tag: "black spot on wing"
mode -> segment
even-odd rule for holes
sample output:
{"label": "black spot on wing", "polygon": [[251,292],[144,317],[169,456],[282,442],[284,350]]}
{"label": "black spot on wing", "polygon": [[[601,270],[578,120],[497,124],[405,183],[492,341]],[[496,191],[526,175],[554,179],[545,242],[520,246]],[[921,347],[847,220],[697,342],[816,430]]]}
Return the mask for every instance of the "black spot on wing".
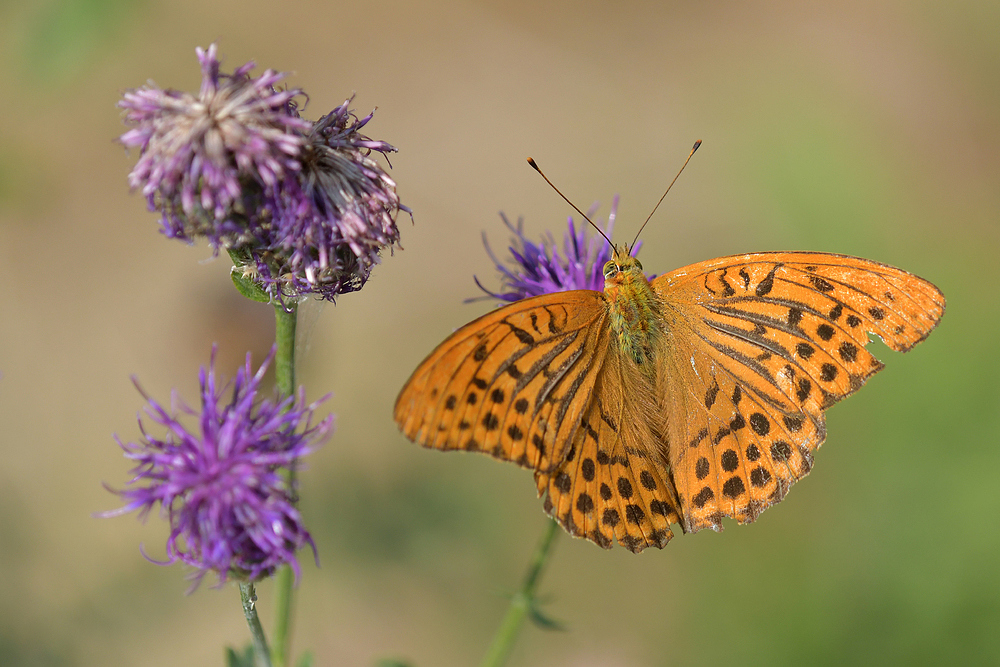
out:
{"label": "black spot on wing", "polygon": [[695,506],[700,509],[704,507],[708,502],[714,498],[714,493],[710,487],[704,486],[692,499],[692,501]]}
{"label": "black spot on wing", "polygon": [[769,432],[770,428],[770,424],[766,416],[758,411],[750,415],[750,422],[752,430],[760,436],[766,436]]}
{"label": "black spot on wing", "polygon": [[757,297],[762,297],[770,293],[773,288],[775,273],[783,265],[779,263],[778,262],[757,286],[755,292]]}
{"label": "black spot on wing", "polygon": [[[529,332],[514,325],[505,319],[501,320],[501,322],[508,327],[518,340],[524,345],[530,346],[535,344],[535,338]],[[534,313],[532,313],[532,317],[534,317]]]}
{"label": "black spot on wing", "polygon": [[816,290],[826,293],[833,291],[834,287],[831,283],[818,276],[812,275],[808,278]]}
{"label": "black spot on wing", "polygon": [[741,267],[738,273],[742,281],[744,290],[749,288],[750,281],[750,277],[745,267]]}
{"label": "black spot on wing", "polygon": [[745,486],[742,479],[734,475],[723,484],[723,495],[733,499],[737,498],[745,493]]}
{"label": "black spot on wing", "polygon": [[858,349],[852,342],[844,341],[838,349],[838,353],[845,362],[854,362],[857,358]]}
{"label": "black spot on wing", "polygon": [[706,392],[704,400],[705,406],[707,409],[711,409],[715,402],[718,393],[720,388],[717,382],[713,382],[713,384]]}
{"label": "black spot on wing", "polygon": [[769,471],[762,467],[760,465],[750,472],[750,479],[751,483],[754,487],[759,488],[766,486],[770,481],[772,477]]}

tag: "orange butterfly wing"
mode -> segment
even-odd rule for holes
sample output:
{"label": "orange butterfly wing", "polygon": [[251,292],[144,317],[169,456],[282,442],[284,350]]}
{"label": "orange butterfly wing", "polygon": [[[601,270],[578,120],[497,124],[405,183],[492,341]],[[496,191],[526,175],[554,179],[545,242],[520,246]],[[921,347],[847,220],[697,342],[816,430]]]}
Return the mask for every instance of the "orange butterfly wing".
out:
{"label": "orange butterfly wing", "polygon": [[823,410],[860,388],[883,365],[866,350],[869,332],[879,336],[892,350],[906,351],[929,334],[944,313],[945,298],[933,284],[899,269],[865,259],[822,253],[756,253],[723,258],[692,265],[655,279],[651,286],[663,301],[666,336],[660,361],[660,391],[668,392],[669,465],[682,508],[682,526],[687,533],[709,527],[721,530],[721,518],[734,517],[741,523],[752,522],[766,507],[781,500],[791,485],[810,471],[814,452],[825,439]]}
{"label": "orange butterfly wing", "polygon": [[540,495],[546,493],[545,510],[570,532],[609,548],[615,539],[635,552],[649,545],[664,546],[673,535],[668,525],[679,522],[676,494],[667,470],[666,448],[651,449],[649,443],[661,442],[663,427],[655,425],[663,411],[655,403],[652,383],[642,386],[642,377],[627,377],[622,358],[613,344],[606,297],[598,291],[574,291],[549,294],[519,301],[488,314],[459,329],[432,352],[413,374],[396,401],[395,418],[405,436],[428,448],[480,451],[534,470]]}
{"label": "orange butterfly wing", "polygon": [[482,451],[524,467],[545,470],[563,461],[592,393],[605,356],[610,346],[605,297],[601,292],[579,290],[549,294],[522,300],[487,314],[456,331],[430,354],[412,375],[396,401],[394,416],[405,436],[428,448]]}
{"label": "orange butterfly wing", "polygon": [[669,472],[667,450],[664,444],[665,412],[656,397],[652,376],[646,376],[612,345],[605,359],[592,398],[565,458],[558,468],[550,472],[536,471],[539,494],[546,493],[545,508],[570,534],[589,539],[608,549],[615,539],[634,553],[649,546],[664,547],[673,536],[669,525],[680,522],[677,495]]}

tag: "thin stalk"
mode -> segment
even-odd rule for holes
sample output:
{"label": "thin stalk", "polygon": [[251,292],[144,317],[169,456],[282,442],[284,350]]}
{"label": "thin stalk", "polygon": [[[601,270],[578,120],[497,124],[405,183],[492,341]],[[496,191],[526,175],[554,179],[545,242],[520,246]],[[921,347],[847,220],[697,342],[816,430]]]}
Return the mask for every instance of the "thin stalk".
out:
{"label": "thin stalk", "polygon": [[291,311],[286,311],[284,306],[275,303],[276,328],[275,339],[277,346],[275,361],[275,371],[277,387],[282,397],[291,396],[295,389],[295,369],[294,360],[297,314],[296,303],[287,304]]}
{"label": "thin stalk", "polygon": [[[294,358],[297,311],[296,304],[286,304],[290,310],[286,310],[286,306],[275,304],[276,326],[275,340],[277,347],[275,359],[275,374],[277,387],[282,397],[290,396],[295,390],[295,362]],[[276,609],[271,658],[275,667],[284,667],[288,664],[290,656],[290,636],[294,575],[290,566],[286,565],[280,568],[275,576],[275,603]],[[294,470],[289,473],[289,488],[294,484]]]}
{"label": "thin stalk", "polygon": [[254,649],[255,662],[258,667],[271,667],[271,661],[266,639],[256,609],[256,595],[253,583],[241,582],[239,587],[244,614],[251,633]]}
{"label": "thin stalk", "polygon": [[558,525],[555,520],[550,520],[532,559],[521,589],[514,594],[507,612],[482,662],[480,667],[499,667],[505,663],[512,649],[525,618],[530,612],[535,600],[535,591],[544,566],[551,551],[552,544],[558,532]]}

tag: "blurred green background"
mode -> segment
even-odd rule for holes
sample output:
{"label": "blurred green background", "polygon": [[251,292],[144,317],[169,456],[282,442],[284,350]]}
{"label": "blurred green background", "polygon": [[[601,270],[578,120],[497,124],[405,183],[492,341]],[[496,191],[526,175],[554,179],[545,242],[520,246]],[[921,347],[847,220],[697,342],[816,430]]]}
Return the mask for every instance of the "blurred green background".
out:
{"label": "blurred green background", "polygon": [[[511,663],[562,666],[813,664],[994,664],[1000,661],[1000,438],[998,253],[1000,229],[1000,3],[983,2],[471,2],[136,2],[132,0],[7,1],[0,5],[0,458],[0,665],[221,665],[223,644],[243,645],[248,637],[234,586],[186,595],[185,571],[148,564],[138,551],[163,556],[164,522],[90,517],[119,503],[100,484],[123,485],[128,467],[111,434],[134,440],[141,400],[128,379],[134,373],[154,397],[196,397],[197,370],[218,341],[222,371],[230,372],[249,349],[261,360],[274,335],[271,310],[239,298],[228,282],[228,259],[162,238],[142,199],[129,194],[125,178],[135,159],[113,141],[123,130],[115,105],[122,91],[151,79],[161,86],[196,91],[201,80],[193,48],[218,40],[227,71],[247,61],[294,73],[289,82],[311,95],[306,117],[317,118],[357,90],[356,109],[379,108],[368,134],[399,146],[391,171],[416,219],[399,218],[405,250],[385,259],[363,291],[303,312],[300,378],[313,398],[331,391],[339,429],[302,476],[303,511],[319,546],[321,569],[305,554],[294,648],[315,650],[318,665],[372,665],[378,657],[406,658],[419,667],[476,664],[493,633],[545,524],[530,473],[482,456],[428,452],[402,439],[390,418],[395,395],[414,367],[446,334],[490,307],[461,301],[477,294],[472,276],[497,284],[479,235],[501,248],[508,237],[496,214],[525,215],[529,236],[563,228],[568,208],[523,161],[530,154],[580,207],[621,194],[618,241],[630,239],[697,138],[705,144],[644,233],[643,264],[658,273],[711,257],[756,250],[799,249],[856,254],[903,267],[936,283],[948,297],[948,314],[930,339],[903,357],[874,344],[887,367],[861,393],[828,412],[829,436],[809,477],[753,525],[678,537],[667,549],[634,555],[561,536],[541,588],[547,611],[569,628],[553,634],[526,628]],[[271,586],[258,589],[265,624],[270,620]]]}

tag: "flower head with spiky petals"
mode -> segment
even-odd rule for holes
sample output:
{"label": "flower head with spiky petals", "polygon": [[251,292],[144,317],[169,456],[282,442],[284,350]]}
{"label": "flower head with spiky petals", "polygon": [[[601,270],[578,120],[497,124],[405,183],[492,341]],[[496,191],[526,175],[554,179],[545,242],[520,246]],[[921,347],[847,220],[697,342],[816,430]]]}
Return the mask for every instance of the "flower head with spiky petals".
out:
{"label": "flower head with spiky petals", "polygon": [[[190,241],[204,235],[216,250],[251,241],[260,235],[258,213],[259,190],[273,187],[299,170],[298,157],[311,124],[296,114],[294,98],[302,95],[302,90],[275,88],[286,75],[269,69],[257,78],[248,75],[255,66],[252,60],[230,74],[221,73],[215,43],[206,50],[196,49],[202,72],[202,86],[198,95],[160,88],[152,84],[125,93],[118,105],[124,109],[125,124],[135,126],[119,138],[126,147],[140,147],[141,155],[129,178],[130,186],[146,195],[151,209],[161,211],[163,231],[169,237]],[[259,187],[249,189],[253,196],[247,198],[249,182]]]}
{"label": "flower head with spiky petals", "polygon": [[[332,430],[332,415],[313,424],[313,414],[319,403],[305,405],[303,392],[279,401],[261,399],[257,393],[274,350],[254,374],[249,356],[232,383],[231,399],[225,400],[226,387],[217,388],[213,348],[212,363],[200,371],[201,411],[195,411],[173,397],[170,411],[147,395],[146,417],[167,431],[161,439],[148,433],[140,419],[141,440],[135,443],[118,441],[128,458],[136,462],[128,487],[117,492],[126,502],[124,507],[98,516],[116,516],[136,510],[143,519],[157,503],[171,524],[164,565],[180,561],[197,568],[195,585],[209,572],[216,572],[220,584],[230,577],[252,581],[269,575],[286,562],[299,574],[295,553],[305,545],[316,548],[295,505],[295,490],[289,486],[287,471],[294,468],[299,459],[314,449]],[[183,415],[197,417],[198,427],[191,431],[180,421]]]}
{"label": "flower head with spiky petals", "polygon": [[[588,234],[589,224],[575,225],[571,215],[568,219],[568,229],[564,237],[562,257],[552,235],[548,234],[539,245],[529,240],[523,234],[523,220],[519,219],[515,227],[502,212],[502,221],[515,235],[509,248],[512,257],[511,268],[497,258],[490,247],[484,232],[483,239],[487,252],[501,274],[501,286],[498,292],[489,291],[475,278],[476,284],[490,297],[506,302],[512,302],[529,297],[555,292],[582,289],[600,291],[604,288],[603,266],[612,256],[611,245],[603,237]],[[619,198],[615,195],[604,231],[610,239],[616,217]],[[632,248],[633,257],[641,246],[641,241]],[[597,209],[595,204],[587,214],[592,218]]]}
{"label": "flower head with spiky petals", "polygon": [[395,219],[400,210],[411,212],[399,202],[395,183],[371,154],[374,150],[384,155],[397,150],[387,142],[370,139],[359,131],[373,118],[373,112],[359,119],[349,107],[354,96],[315,123],[307,136],[301,156],[300,179],[282,184],[275,216],[275,243],[287,260],[279,275],[292,284],[297,293],[314,293],[331,300],[336,294],[354,291],[364,285],[383,248],[398,245],[399,233]]}

